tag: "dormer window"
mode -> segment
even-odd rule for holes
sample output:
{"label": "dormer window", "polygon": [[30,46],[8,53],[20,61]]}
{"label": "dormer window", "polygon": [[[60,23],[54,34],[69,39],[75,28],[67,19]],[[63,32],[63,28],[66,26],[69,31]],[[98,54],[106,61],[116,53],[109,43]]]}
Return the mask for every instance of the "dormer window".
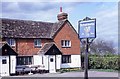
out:
{"label": "dormer window", "polygon": [[15,45],[15,39],[7,39],[7,43],[11,46],[14,47]]}
{"label": "dormer window", "polygon": [[34,46],[37,47],[41,47],[42,46],[41,41],[41,39],[34,39]]}

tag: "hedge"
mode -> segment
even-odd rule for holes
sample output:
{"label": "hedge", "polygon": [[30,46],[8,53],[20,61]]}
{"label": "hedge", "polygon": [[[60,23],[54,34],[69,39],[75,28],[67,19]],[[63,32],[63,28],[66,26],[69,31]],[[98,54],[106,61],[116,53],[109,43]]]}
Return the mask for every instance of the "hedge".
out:
{"label": "hedge", "polygon": [[96,56],[92,55],[94,56],[89,56],[89,69],[108,69],[119,70],[120,69],[120,65],[119,67],[120,64],[119,57],[118,55],[110,56]]}

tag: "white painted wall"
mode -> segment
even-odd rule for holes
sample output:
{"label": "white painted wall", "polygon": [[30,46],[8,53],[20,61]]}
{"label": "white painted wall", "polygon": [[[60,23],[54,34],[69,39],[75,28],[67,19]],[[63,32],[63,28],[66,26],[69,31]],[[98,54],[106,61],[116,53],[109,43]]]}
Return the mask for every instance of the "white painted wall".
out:
{"label": "white painted wall", "polygon": [[44,57],[43,61],[45,62],[43,63],[45,67],[45,70],[49,70],[48,63],[49,56],[48,55],[44,55],[43,59]]}
{"label": "white painted wall", "polygon": [[[0,56],[0,76],[9,76],[10,75],[9,72],[9,56]],[[7,62],[6,64],[2,64],[2,60],[4,59],[8,61]]]}
{"label": "white painted wall", "polygon": [[[45,66],[45,70],[49,70],[49,61],[48,63],[49,59],[49,55],[44,55],[43,58],[44,63],[42,64]],[[56,55],[56,69],[60,69],[61,67],[61,55]]]}
{"label": "white painted wall", "polygon": [[[44,66],[45,70],[46,70],[50,69],[48,67],[48,57],[50,56],[46,55],[33,55],[33,65],[40,65]],[[42,62],[42,56],[43,58],[43,65]]]}
{"label": "white painted wall", "polygon": [[61,67],[61,57],[63,56],[59,55],[56,55],[56,69],[60,69]]}
{"label": "white painted wall", "polygon": [[[62,64],[61,62],[62,56],[60,55],[56,55],[56,69],[64,68],[68,68],[81,67],[81,56],[79,55],[71,55],[71,63],[66,63]],[[34,55],[33,58],[33,64],[36,65],[42,65],[42,55]],[[45,70],[49,70],[49,64],[48,59],[49,61],[49,55],[43,55],[43,65],[45,66]]]}
{"label": "white painted wall", "polygon": [[71,55],[71,63],[67,63],[61,64],[61,68],[68,68],[81,67],[81,56],[79,55]]}
{"label": "white painted wall", "polygon": [[16,56],[10,56],[10,74],[15,74],[16,70]]}
{"label": "white painted wall", "polygon": [[40,55],[33,55],[33,65],[42,65],[42,56]]}

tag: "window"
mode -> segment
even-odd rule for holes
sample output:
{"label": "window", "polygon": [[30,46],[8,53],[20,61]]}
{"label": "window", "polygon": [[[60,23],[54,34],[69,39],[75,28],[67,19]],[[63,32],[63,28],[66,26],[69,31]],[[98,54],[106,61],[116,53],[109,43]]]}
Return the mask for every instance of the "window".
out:
{"label": "window", "polygon": [[71,41],[69,40],[61,40],[61,46],[64,47],[71,47]]}
{"label": "window", "polygon": [[7,39],[7,43],[11,46],[15,46],[15,39]]}
{"label": "window", "polygon": [[41,40],[39,39],[34,39],[34,46],[37,47],[41,47]]}
{"label": "window", "polygon": [[19,56],[21,57],[17,57],[17,65],[28,65],[32,64],[32,58],[34,57],[30,56]]}
{"label": "window", "polygon": [[7,60],[5,59],[3,59],[2,62],[2,64],[7,64]]}
{"label": "window", "polygon": [[62,55],[62,63],[71,63],[71,55]]}
{"label": "window", "polygon": [[53,58],[50,58],[50,62],[53,62]]}

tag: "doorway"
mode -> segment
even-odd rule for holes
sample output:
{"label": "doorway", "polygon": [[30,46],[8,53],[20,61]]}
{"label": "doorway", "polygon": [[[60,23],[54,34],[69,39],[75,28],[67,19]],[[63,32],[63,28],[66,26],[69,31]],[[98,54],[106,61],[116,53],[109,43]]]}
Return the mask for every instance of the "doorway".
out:
{"label": "doorway", "polygon": [[56,61],[55,55],[49,55],[49,73],[56,73],[56,63],[55,65]]}

